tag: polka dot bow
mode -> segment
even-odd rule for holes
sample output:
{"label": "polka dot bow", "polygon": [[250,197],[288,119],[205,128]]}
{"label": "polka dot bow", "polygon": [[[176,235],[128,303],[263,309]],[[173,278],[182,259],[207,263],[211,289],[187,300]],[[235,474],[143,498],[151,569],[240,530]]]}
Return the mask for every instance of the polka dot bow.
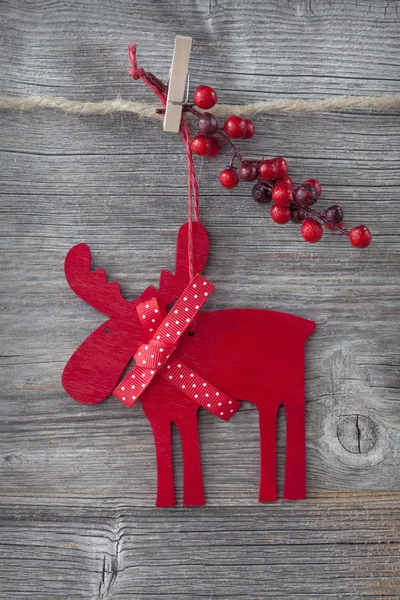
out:
{"label": "polka dot bow", "polygon": [[168,314],[157,298],[142,303],[137,306],[137,311],[143,326],[152,336],[148,342],[140,346],[134,355],[136,365],[117,387],[112,394],[129,407],[139,399],[140,395],[152,382],[157,373],[187,396],[223,420],[229,420],[240,407],[240,403],[232,399],[172,355],[176,348],[182,335],[186,332],[192,322],[214,288],[212,284],[197,274],[177,301],[172,310]]}

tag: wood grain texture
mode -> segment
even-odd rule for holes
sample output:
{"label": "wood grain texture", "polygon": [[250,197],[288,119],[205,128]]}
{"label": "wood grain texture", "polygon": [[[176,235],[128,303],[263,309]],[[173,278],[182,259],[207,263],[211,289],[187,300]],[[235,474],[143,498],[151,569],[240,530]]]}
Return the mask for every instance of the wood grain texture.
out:
{"label": "wood grain texture", "polygon": [[128,498],[102,505],[93,499],[77,508],[65,504],[57,507],[33,503],[29,508],[18,503],[1,513],[3,547],[0,598],[5,600],[30,598],[39,600],[77,598],[135,600],[174,598],[259,600],[281,598],[331,600],[335,598],[398,598],[398,574],[399,527],[398,496],[390,491],[372,494],[331,494],[324,497],[316,496],[303,502],[236,508],[169,509],[167,513],[147,508],[131,508]]}
{"label": "wood grain texture", "polygon": [[[211,234],[211,251],[206,276],[217,285],[208,308],[247,306],[289,311],[317,322],[318,328],[307,344],[306,384],[307,402],[308,501],[257,506],[258,470],[258,428],[256,411],[247,404],[228,425],[203,412],[199,419],[207,506],[201,509],[158,511],[152,508],[155,492],[155,460],[150,428],[139,406],[129,410],[112,400],[90,408],[70,401],[60,386],[61,371],[73,350],[101,322],[103,317],[74,297],[63,278],[63,259],[70,246],[81,241],[91,244],[94,263],[119,282],[128,300],[158,280],[160,269],[173,267],[176,231],[185,219],[186,176],[184,151],[178,136],[162,133],[160,124],[125,116],[79,118],[43,111],[28,113],[2,111],[0,116],[1,302],[0,436],[1,536],[0,598],[11,599],[215,600],[399,598],[399,471],[400,307],[399,112],[307,115],[272,115],[256,120],[257,137],[241,145],[252,155],[287,156],[295,181],[317,176],[324,188],[324,207],[340,201],[349,224],[370,224],[375,240],[367,251],[357,252],[338,236],[328,235],[316,247],[304,244],[294,226],[276,227],[252,201],[248,184],[226,193],[218,184],[217,174],[226,164],[226,154],[211,161],[198,160],[202,219]],[[125,1],[5,0],[0,4],[0,94],[54,94],[82,100],[122,97],[153,101],[149,91],[128,77],[127,43],[138,43],[140,64],[167,79],[175,34],[192,35],[191,85],[214,84],[223,103],[287,97],[317,98],[338,94],[383,94],[399,91],[398,37],[400,28],[399,2],[239,0],[233,4],[223,0]],[[278,482],[281,490],[285,431],[279,419]],[[183,498],[178,438],[175,434],[177,496]]]}

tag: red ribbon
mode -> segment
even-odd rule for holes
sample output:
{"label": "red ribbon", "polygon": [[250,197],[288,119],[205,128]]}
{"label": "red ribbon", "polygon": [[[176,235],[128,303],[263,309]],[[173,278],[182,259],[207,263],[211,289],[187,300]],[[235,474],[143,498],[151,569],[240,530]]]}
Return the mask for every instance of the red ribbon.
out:
{"label": "red ribbon", "polygon": [[164,378],[190,398],[208,410],[222,419],[228,421],[240,407],[240,403],[228,396],[187,366],[181,361],[172,356],[182,335],[186,332],[215,286],[199,275],[196,275],[168,314],[157,298],[142,303],[137,306],[137,311],[142,324],[152,336],[150,340],[138,348],[134,355],[136,366],[122,381],[112,393],[122,402],[130,407],[139,399],[140,395],[150,384],[157,374]]}

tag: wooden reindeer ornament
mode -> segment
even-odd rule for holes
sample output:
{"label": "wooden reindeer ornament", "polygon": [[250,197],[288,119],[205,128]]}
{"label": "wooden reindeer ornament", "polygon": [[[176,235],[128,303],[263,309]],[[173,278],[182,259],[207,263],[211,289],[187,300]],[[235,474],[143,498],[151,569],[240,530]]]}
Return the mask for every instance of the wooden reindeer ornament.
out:
{"label": "wooden reindeer ornament", "polygon": [[[70,358],[63,372],[62,382],[67,393],[77,401],[90,404],[101,402],[112,393],[129,407],[139,398],[153,431],[156,451],[158,479],[156,506],[175,506],[171,440],[171,423],[175,423],[180,433],[183,457],[185,505],[201,505],[205,503],[198,433],[197,414],[201,406],[228,421],[240,406],[240,401],[247,401],[256,405],[259,412],[261,471],[259,501],[276,501],[276,425],[278,409],[283,404],[286,416],[287,438],[284,498],[293,500],[305,498],[305,408],[304,385],[304,344],[315,328],[314,322],[296,316],[273,311],[253,309],[233,309],[198,312],[214,286],[198,275],[189,282],[188,259],[188,223],[179,229],[175,275],[168,271],[161,271],[159,290],[149,286],[136,300],[129,302],[124,299],[116,282],[108,284],[103,270],[90,271],[91,259],[89,247],[84,244],[75,245],[68,253],[65,263],[66,278],[73,291],[86,302],[110,318],[88,337]],[[192,222],[194,273],[200,273],[206,265],[209,244],[207,231],[199,222]],[[118,384],[131,357],[135,357],[136,367]],[[168,313],[166,307],[177,300]],[[195,330],[190,329],[195,318]]]}

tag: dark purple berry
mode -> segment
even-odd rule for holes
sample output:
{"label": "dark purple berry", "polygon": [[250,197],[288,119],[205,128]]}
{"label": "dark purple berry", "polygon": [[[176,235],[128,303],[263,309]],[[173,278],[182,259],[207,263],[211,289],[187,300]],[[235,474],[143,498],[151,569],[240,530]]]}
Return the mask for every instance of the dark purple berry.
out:
{"label": "dark purple berry", "polygon": [[317,201],[318,197],[318,193],[315,187],[308,183],[304,183],[298,187],[295,191],[295,200],[300,203],[306,206],[311,206]]}
{"label": "dark purple berry", "polygon": [[252,196],[255,201],[261,204],[267,204],[271,202],[272,196],[272,189],[268,186],[264,186],[260,181],[253,186],[252,191]]}
{"label": "dark purple berry", "polygon": [[206,112],[201,115],[198,120],[198,130],[199,134],[206,136],[213,135],[217,131],[218,127],[218,123],[216,119],[213,114]]}
{"label": "dark purple berry", "polygon": [[343,210],[341,206],[337,205],[333,205],[326,209],[325,214],[326,219],[333,225],[338,225],[338,224],[342,223],[344,216]]}
{"label": "dark purple berry", "polygon": [[257,167],[255,163],[247,162],[243,162],[240,167],[239,171],[239,175],[242,180],[247,181],[252,181],[256,180],[258,175],[258,171]]}
{"label": "dark purple berry", "polygon": [[290,207],[291,213],[291,221],[297,224],[301,223],[305,220],[307,216],[305,210],[304,210],[300,207],[295,205],[291,205]]}

